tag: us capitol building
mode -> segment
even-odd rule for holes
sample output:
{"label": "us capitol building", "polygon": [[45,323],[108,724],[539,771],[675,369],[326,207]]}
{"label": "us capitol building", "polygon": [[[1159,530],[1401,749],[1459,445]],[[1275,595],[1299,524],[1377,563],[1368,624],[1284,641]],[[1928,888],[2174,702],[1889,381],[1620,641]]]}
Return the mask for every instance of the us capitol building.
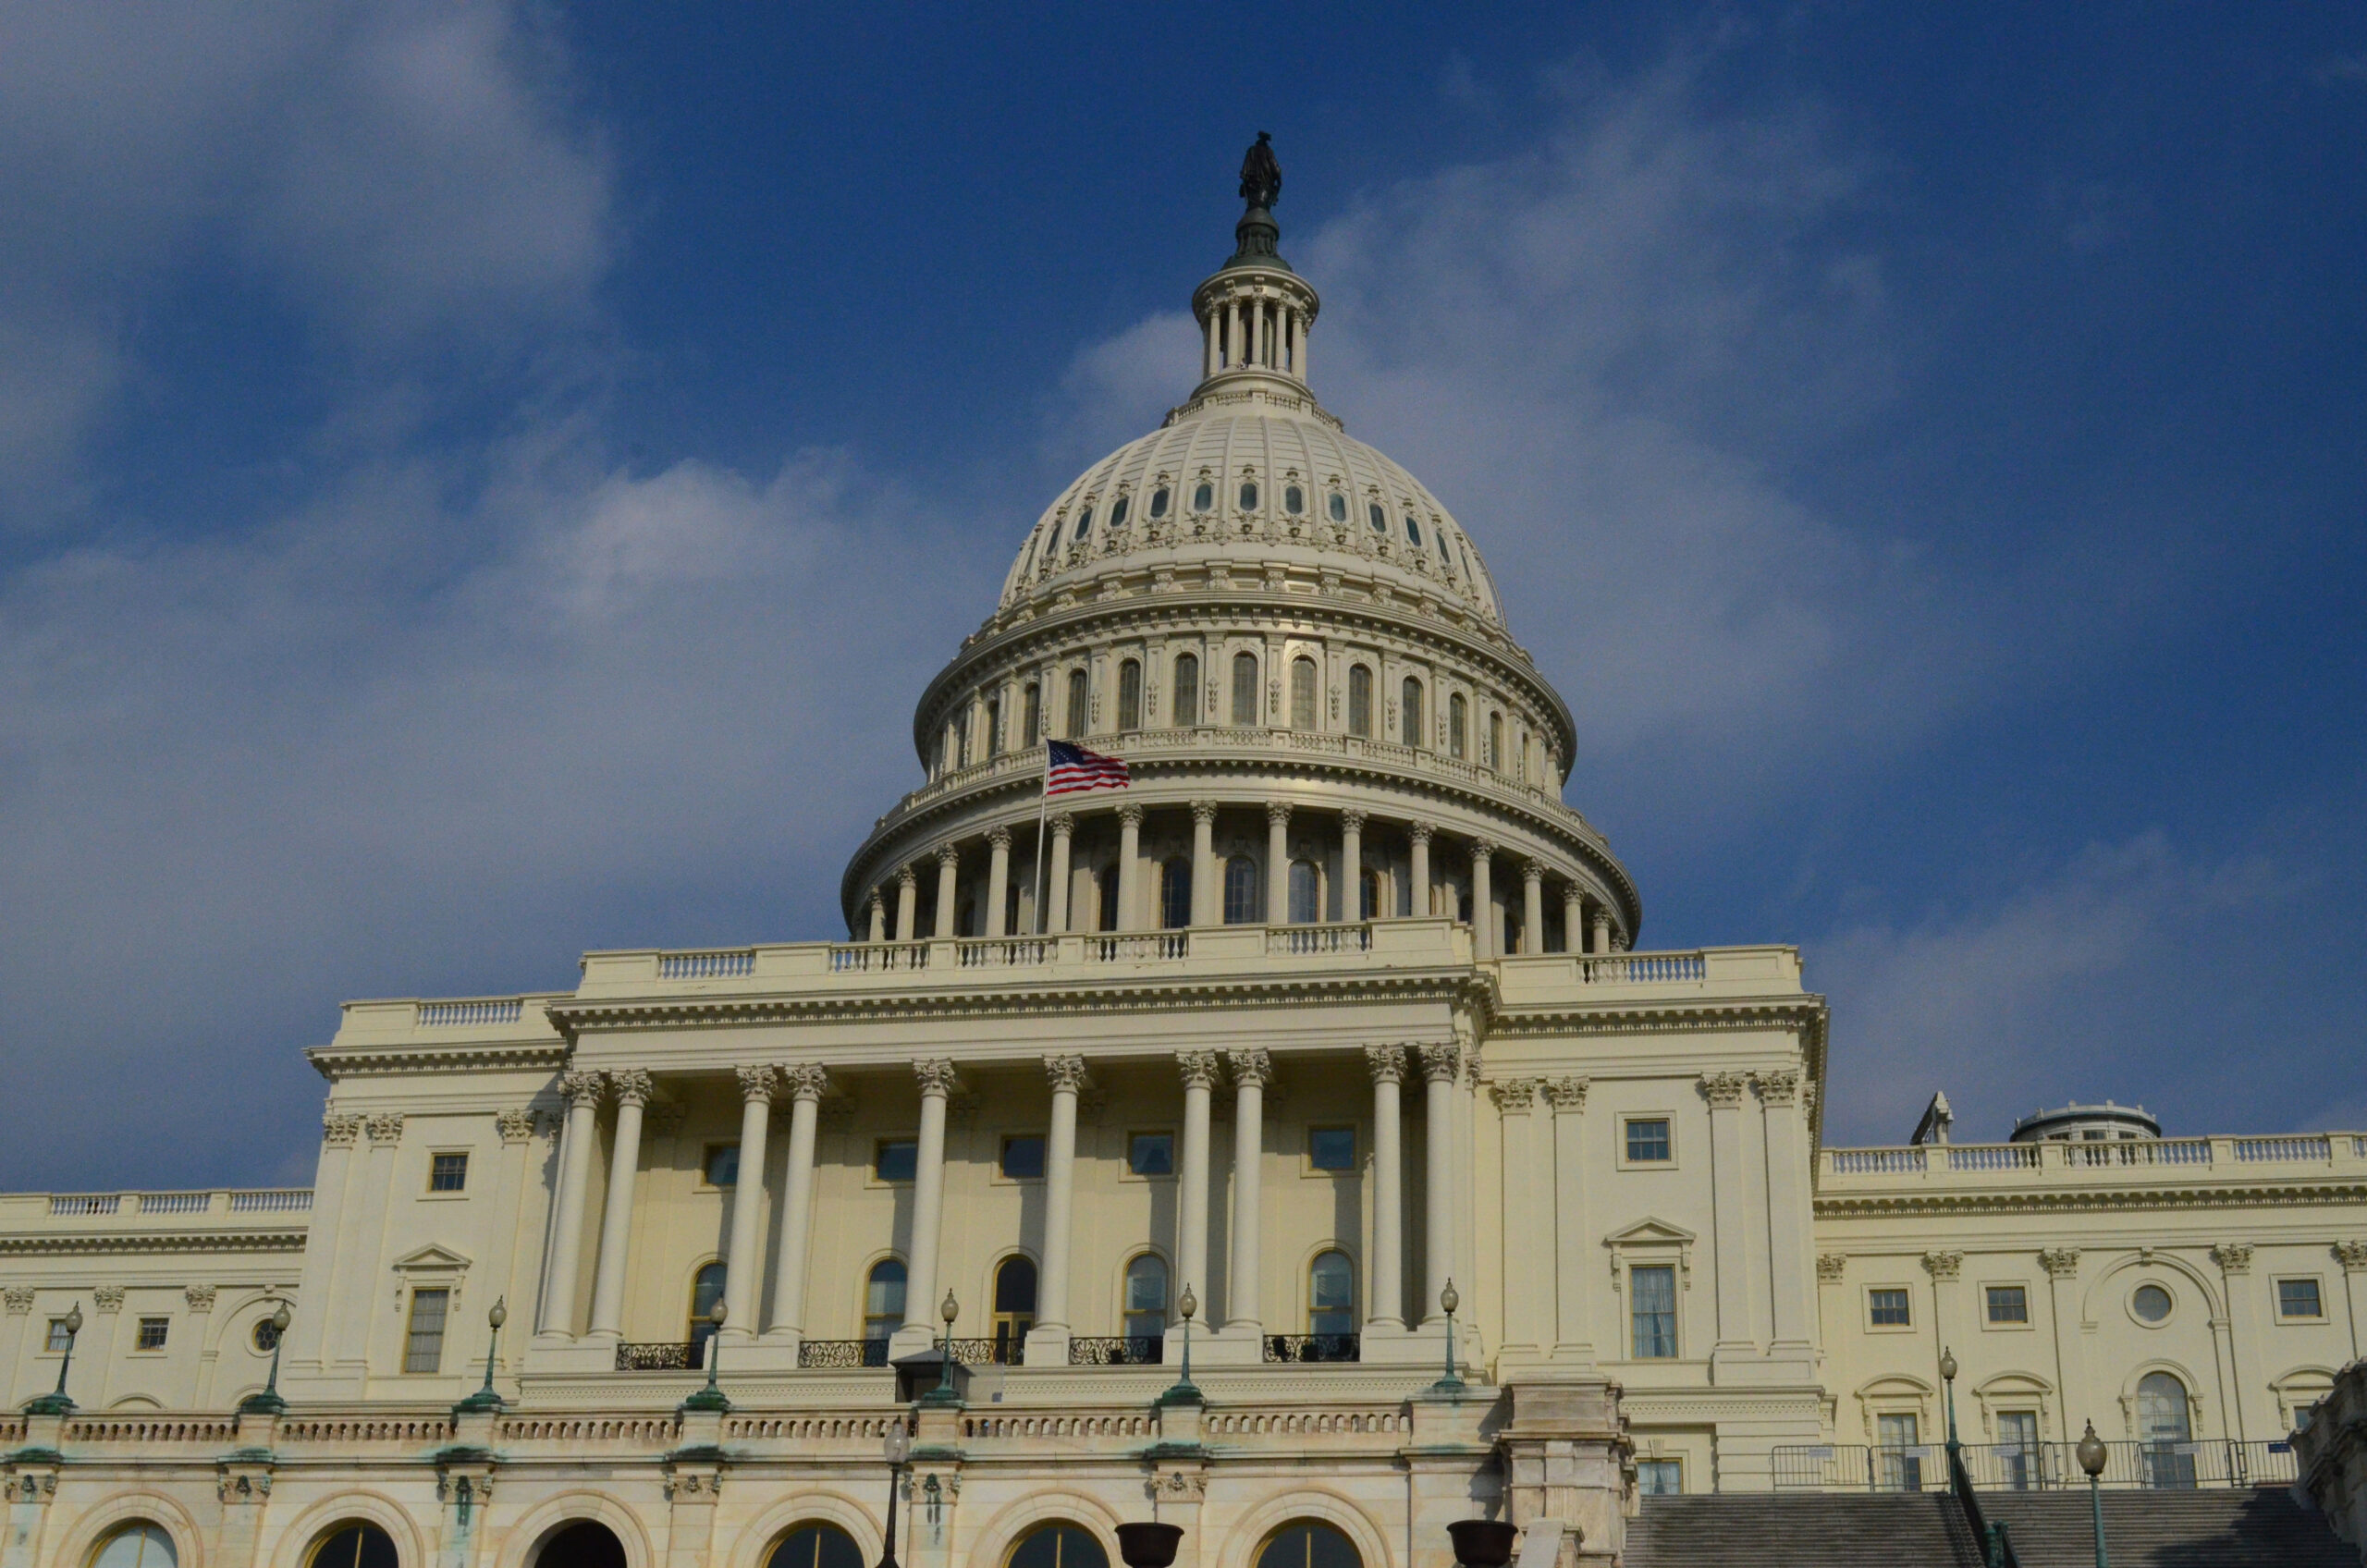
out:
{"label": "us capitol building", "polygon": [[[585,954],[572,992],[348,1003],[335,1037],[306,1053],[329,1087],[311,1189],[0,1195],[0,1476],[9,1504],[0,1568],[856,1568],[881,1561],[892,1488],[901,1568],[1104,1568],[1130,1520],[1182,1525],[1182,1568],[1445,1568],[1450,1521],[1509,1520],[1524,1568],[1613,1562],[1670,1494],[1937,1488],[1949,1390],[1979,1485],[2005,1491],[2081,1482],[2070,1448],[2090,1421],[2113,1452],[2107,1484],[2196,1488],[2292,1478],[2288,1432],[2360,1351],[2367,1135],[2169,1136],[2140,1110],[2073,1106],[1989,1144],[1954,1141],[1944,1099],[1899,1146],[1834,1149],[1821,1141],[1828,1013],[1790,946],[1646,950],[1640,890],[1602,834],[1562,797],[1581,739],[1565,703],[1513,635],[1478,541],[1429,490],[1317,402],[1309,365],[1320,300],[1278,252],[1278,173],[1262,140],[1245,165],[1236,251],[1193,292],[1202,377],[1161,424],[1079,474],[1022,540],[996,607],[920,696],[914,732],[926,779],[879,819],[843,876],[848,940]],[[1044,802],[1045,741],[1059,738],[1126,762],[1130,786]]]}

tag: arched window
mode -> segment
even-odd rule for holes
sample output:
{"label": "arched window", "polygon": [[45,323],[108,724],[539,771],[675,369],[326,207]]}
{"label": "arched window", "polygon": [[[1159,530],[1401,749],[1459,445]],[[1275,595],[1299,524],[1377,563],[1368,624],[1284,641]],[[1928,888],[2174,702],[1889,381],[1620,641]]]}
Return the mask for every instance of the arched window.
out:
{"label": "arched window", "polygon": [[1116,931],[1119,927],[1119,874],[1117,865],[1110,864],[1100,868],[1096,878],[1098,900],[1098,930]]}
{"label": "arched window", "polygon": [[1062,526],[1062,521],[1056,519],[1046,534],[1045,547],[1047,563],[1049,564],[1060,542]]}
{"label": "arched window", "polygon": [[1452,570],[1453,560],[1445,533],[1434,517],[1432,528],[1433,542],[1441,562]]}
{"label": "arched window", "polygon": [[1423,746],[1427,741],[1423,720],[1423,690],[1419,680],[1408,676],[1401,684],[1401,718],[1400,738],[1408,746]]}
{"label": "arched window", "polygon": [[1284,490],[1284,507],[1287,513],[1293,516],[1299,516],[1304,511],[1304,491],[1296,484],[1291,484]]}
{"label": "arched window", "polygon": [[1409,543],[1418,548],[1422,543],[1422,536],[1418,524],[1413,515],[1409,513],[1404,516],[1403,521],[1406,537]]}
{"label": "arched window", "polygon": [[1466,757],[1467,742],[1467,702],[1460,692],[1450,695],[1448,738],[1450,756],[1457,761]]}
{"label": "arched window", "polygon": [[1023,690],[1023,746],[1033,749],[1042,739],[1041,692],[1039,683],[1029,683]]}
{"label": "arched window", "polygon": [[1209,511],[1213,507],[1213,487],[1209,483],[1203,482],[1196,486],[1193,504],[1196,510]]}
{"label": "arched window", "polygon": [[1114,529],[1123,525],[1126,520],[1130,504],[1129,497],[1122,495],[1113,502],[1110,515],[1110,526]]}
{"label": "arched window", "polygon": [[1007,1560],[1005,1568],[1109,1568],[1108,1555],[1095,1536],[1075,1525],[1063,1523],[1040,1525],[1020,1541]]}
{"label": "arched window", "polygon": [[1122,731],[1131,731],[1141,728],[1142,707],[1142,668],[1138,660],[1129,658],[1122,662],[1120,672],[1118,712],[1118,729]]}
{"label": "arched window", "polygon": [[[866,1276],[864,1303],[864,1340],[884,1345],[903,1320],[905,1310],[907,1270],[904,1261],[892,1257],[881,1259],[873,1266]],[[872,1364],[866,1353],[866,1365]]]}
{"label": "arched window", "polygon": [[1318,869],[1312,861],[1296,860],[1291,863],[1288,872],[1288,920],[1294,924],[1313,924],[1321,922],[1320,878]]}
{"label": "arched window", "polygon": [[1501,713],[1491,712],[1488,719],[1485,764],[1490,769],[1502,772],[1502,768],[1503,723]]}
{"label": "arched window", "polygon": [[1070,671],[1067,681],[1066,737],[1073,739],[1081,738],[1086,734],[1089,718],[1089,693],[1087,674],[1082,669]]}
{"label": "arched window", "polygon": [[767,1560],[765,1568],[865,1568],[860,1550],[852,1537],[837,1525],[819,1521],[800,1525],[779,1538]]}
{"label": "arched window", "polygon": [[1369,526],[1374,533],[1385,534],[1387,527],[1384,508],[1377,502],[1368,503],[1367,514]]}
{"label": "arched window", "polygon": [[1368,868],[1362,871],[1359,879],[1359,920],[1370,920],[1379,916],[1382,908],[1382,891],[1380,873]]}
{"label": "arched window", "polygon": [[1191,917],[1192,867],[1188,860],[1180,857],[1168,860],[1162,864],[1160,874],[1160,922],[1163,928],[1180,929],[1189,925]]}
{"label": "arched window", "polygon": [[1279,1529],[1258,1553],[1254,1568],[1362,1568],[1360,1556],[1346,1536],[1330,1525],[1312,1521],[1298,1521]]}
{"label": "arched window", "polygon": [[594,1520],[579,1519],[566,1525],[544,1542],[533,1557],[533,1568],[625,1568],[627,1558],[620,1540],[607,1525]]}
{"label": "arched window", "polygon": [[993,1342],[992,1363],[996,1365],[1015,1365],[1020,1360],[1024,1340],[1035,1320],[1036,1307],[1037,1272],[1035,1263],[1022,1255],[1007,1257],[995,1271],[991,1329]]}
{"label": "arched window", "polygon": [[1291,727],[1295,730],[1309,731],[1317,729],[1318,669],[1313,658],[1302,656],[1293,661],[1291,675]]}
{"label": "arched window", "polygon": [[1318,1256],[1309,1266],[1307,1332],[1318,1335],[1344,1335],[1355,1332],[1354,1267],[1345,1253],[1331,1249]]}
{"label": "arched window", "polygon": [[1142,1340],[1163,1336],[1167,1321],[1169,1274],[1165,1260],[1155,1253],[1143,1253],[1130,1261],[1125,1271],[1123,1312],[1123,1334],[1130,1339]]}
{"label": "arched window", "polygon": [[141,1521],[124,1525],[109,1535],[91,1561],[91,1568],[177,1568],[177,1552],[169,1534],[155,1523]]}
{"label": "arched window", "polygon": [[1200,686],[1199,661],[1195,654],[1185,653],[1178,655],[1174,665],[1171,704],[1172,724],[1178,728],[1195,727],[1200,722]]}
{"label": "arched window", "polygon": [[1258,721],[1258,662],[1256,655],[1244,651],[1236,654],[1232,662],[1231,722],[1235,727],[1255,727]]}
{"label": "arched window", "polygon": [[1223,919],[1226,924],[1250,924],[1258,921],[1258,876],[1256,862],[1247,855],[1235,855],[1227,860],[1224,872],[1223,897]]}
{"label": "arched window", "polygon": [[332,1527],[316,1544],[308,1561],[307,1568],[399,1568],[399,1556],[391,1537],[377,1525],[363,1521],[352,1521]]}
{"label": "arched window", "polygon": [[693,1348],[693,1366],[703,1366],[706,1344],[717,1330],[711,1316],[716,1304],[724,1297],[727,1280],[727,1264],[717,1260],[701,1267],[694,1275],[690,1294],[687,1338]]}
{"label": "arched window", "polygon": [[1081,544],[1090,532],[1094,519],[1094,512],[1092,507],[1088,505],[1081,509],[1072,537]]}
{"label": "arched window", "polygon": [[1155,490],[1150,501],[1148,516],[1154,520],[1165,518],[1169,510],[1171,492],[1167,486],[1161,485]]}
{"label": "arched window", "polygon": [[1373,685],[1370,668],[1361,663],[1350,667],[1348,685],[1348,714],[1350,733],[1369,739],[1373,733]]}
{"label": "arched window", "polygon": [[1335,491],[1329,496],[1329,513],[1331,520],[1336,522],[1343,522],[1348,515],[1346,499],[1343,495]]}
{"label": "arched window", "polygon": [[2193,1488],[2197,1483],[2194,1457],[2189,1447],[2191,1433],[2188,1390],[2174,1374],[2157,1371],[2142,1377],[2138,1387],[2138,1421],[2140,1440],[2145,1444],[2143,1452],[2146,1484],[2158,1488]]}
{"label": "arched window", "polygon": [[990,699],[986,705],[984,754],[990,759],[1000,754],[1001,748],[1001,713],[1000,697]]}
{"label": "arched window", "polygon": [[1259,495],[1258,487],[1255,480],[1245,480],[1239,489],[1239,508],[1245,511],[1254,511],[1257,508]]}

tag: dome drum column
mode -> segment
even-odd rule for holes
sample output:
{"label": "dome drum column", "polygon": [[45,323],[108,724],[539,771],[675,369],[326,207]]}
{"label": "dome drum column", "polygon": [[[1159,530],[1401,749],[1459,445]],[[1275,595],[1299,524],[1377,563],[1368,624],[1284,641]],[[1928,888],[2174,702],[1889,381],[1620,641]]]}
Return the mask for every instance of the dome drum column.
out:
{"label": "dome drum column", "polygon": [[960,852],[954,845],[945,844],[935,852],[938,864],[938,883],[933,935],[938,940],[954,937],[957,909]]}
{"label": "dome drum column", "polygon": [[1492,907],[1491,865],[1495,846],[1485,839],[1473,839],[1469,848],[1474,958],[1490,959],[1499,956],[1496,944],[1496,925]]}
{"label": "dome drum column", "polygon": [[1146,810],[1141,804],[1130,802],[1120,808],[1121,839],[1118,864],[1118,894],[1119,909],[1116,928],[1122,932],[1137,931],[1143,927],[1138,865],[1141,825]]}
{"label": "dome drum column", "polygon": [[1582,953],[1586,947],[1583,896],[1577,884],[1572,882],[1565,885],[1564,897],[1564,950],[1572,954]]}
{"label": "dome drum column", "polygon": [[1219,806],[1213,801],[1197,801],[1191,805],[1194,827],[1190,924],[1196,926],[1218,925],[1222,921],[1222,911],[1212,829]]}
{"label": "dome drum column", "polygon": [[1542,954],[1545,950],[1543,884],[1544,867],[1539,861],[1527,860],[1523,866],[1524,898],[1524,919],[1521,947],[1524,954]]}
{"label": "dome drum column", "polygon": [[1434,830],[1429,824],[1417,822],[1408,827],[1411,893],[1408,907],[1414,917],[1425,917],[1433,913],[1433,899],[1430,877],[1429,849]]}
{"label": "dome drum column", "polygon": [[1009,899],[1011,833],[1007,827],[996,827],[988,832],[990,858],[983,935],[991,938],[1007,936],[1006,911]]}
{"label": "dome drum column", "polygon": [[1350,809],[1341,813],[1342,871],[1337,900],[1337,918],[1344,923],[1362,920],[1362,834],[1367,816],[1365,811]]}
{"label": "dome drum column", "polygon": [[915,939],[917,910],[917,872],[912,864],[906,864],[899,869],[896,876],[898,892],[895,923],[896,941],[908,944]]}
{"label": "dome drum column", "polygon": [[1266,811],[1269,827],[1267,861],[1267,890],[1265,918],[1268,924],[1284,924],[1288,918],[1288,827],[1293,807],[1286,802],[1273,802],[1267,804]]}
{"label": "dome drum column", "polygon": [[1069,924],[1068,916],[1072,843],[1075,822],[1073,814],[1066,811],[1050,815],[1051,851],[1045,898],[1045,917],[1041,924],[1044,934],[1056,936],[1066,933]]}

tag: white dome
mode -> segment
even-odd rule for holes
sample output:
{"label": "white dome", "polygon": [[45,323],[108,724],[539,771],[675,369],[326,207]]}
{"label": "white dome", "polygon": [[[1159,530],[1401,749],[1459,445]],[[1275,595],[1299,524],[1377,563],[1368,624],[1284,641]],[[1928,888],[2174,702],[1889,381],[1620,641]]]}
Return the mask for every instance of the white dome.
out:
{"label": "white dome", "polygon": [[1124,445],[1083,472],[1046,509],[1024,544],[1004,585],[1004,605],[1093,576],[1109,558],[1156,553],[1182,564],[1220,558],[1251,566],[1298,555],[1351,554],[1411,593],[1455,600],[1500,624],[1502,612],[1487,569],[1459,524],[1429,490],[1394,460],[1343,432],[1338,422],[1305,397],[1259,391],[1204,394],[1170,415],[1160,429]]}

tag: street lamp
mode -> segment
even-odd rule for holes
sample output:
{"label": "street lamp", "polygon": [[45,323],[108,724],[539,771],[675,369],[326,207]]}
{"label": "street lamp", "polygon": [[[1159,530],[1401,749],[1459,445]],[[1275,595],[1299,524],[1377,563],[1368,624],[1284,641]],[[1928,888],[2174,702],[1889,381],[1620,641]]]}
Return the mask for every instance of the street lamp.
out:
{"label": "street lamp", "polygon": [[922,1403],[938,1406],[959,1404],[960,1399],[953,1387],[951,1376],[952,1360],[950,1347],[951,1330],[961,1312],[953,1290],[949,1289],[938,1309],[945,1331],[940,1342],[941,1355],[940,1378],[938,1386],[924,1397]]}
{"label": "street lamp", "polygon": [[896,1514],[901,1469],[909,1455],[911,1445],[911,1434],[901,1415],[891,1423],[883,1439],[883,1453],[889,1469],[890,1482],[883,1554],[878,1568],[898,1568],[895,1553]]}
{"label": "street lamp", "polygon": [[277,1415],[285,1412],[286,1403],[276,1392],[276,1379],[286,1331],[292,1318],[290,1307],[282,1300],[268,1321],[273,1329],[273,1352],[266,1390],[241,1401],[238,1410],[241,1413]]}
{"label": "street lamp", "polygon": [[709,1318],[714,1329],[708,1340],[708,1377],[705,1386],[690,1396],[683,1402],[682,1409],[689,1411],[706,1411],[728,1412],[730,1407],[727,1397],[720,1393],[717,1382],[721,1344],[720,1332],[728,1317],[728,1303],[718,1296],[710,1310]]}
{"label": "street lamp", "polygon": [[1445,1360],[1443,1375],[1433,1387],[1434,1392],[1449,1395],[1458,1395],[1466,1387],[1458,1375],[1454,1348],[1454,1316],[1460,1305],[1460,1297],[1450,1277],[1444,1284],[1440,1296],[1440,1304],[1446,1318]]}
{"label": "street lamp", "polygon": [[28,1414],[64,1415],[76,1407],[66,1392],[67,1378],[75,1343],[83,1320],[78,1301],[70,1306],[67,1316],[61,1321],[67,1331],[67,1343],[64,1349],[56,1387],[53,1393],[31,1400],[26,1406]]}
{"label": "street lamp", "polygon": [[1202,1395],[1191,1380],[1190,1363],[1191,1324],[1199,1304],[1188,1281],[1176,1304],[1183,1321],[1181,1376],[1178,1382],[1161,1395],[1159,1402],[1160,1405],[1202,1403]]}
{"label": "street lamp", "polygon": [[2078,1461],[2091,1481],[2092,1524],[2096,1568],[2109,1568],[2101,1507],[2100,1478],[2108,1460],[2107,1445],[2096,1435],[2091,1419],[2086,1423],[2086,1429],[2075,1451]]}
{"label": "street lamp", "polygon": [[499,1297],[486,1314],[490,1329],[484,1382],[481,1390],[460,1402],[456,1408],[463,1412],[499,1411],[504,1403],[495,1388],[494,1381],[498,1333],[507,1317],[505,1300]]}
{"label": "street lamp", "polygon": [[1947,1434],[1946,1445],[1953,1464],[1959,1449],[1953,1397],[1953,1383],[1959,1368],[1951,1350],[1944,1349],[1939,1366],[1945,1390]]}

